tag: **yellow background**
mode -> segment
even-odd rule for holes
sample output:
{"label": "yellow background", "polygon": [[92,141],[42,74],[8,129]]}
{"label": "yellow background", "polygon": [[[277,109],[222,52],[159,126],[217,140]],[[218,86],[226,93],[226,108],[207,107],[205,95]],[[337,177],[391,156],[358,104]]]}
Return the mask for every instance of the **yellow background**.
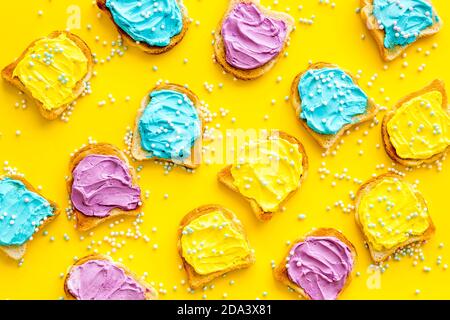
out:
{"label": "yellow background", "polygon": [[[376,46],[355,11],[359,4],[357,0],[335,0],[335,9],[316,0],[261,2],[283,12],[287,7],[295,19],[315,17],[313,25],[297,23],[287,58],[282,58],[273,70],[258,80],[249,82],[235,81],[212,62],[212,33],[227,6],[227,0],[183,0],[194,21],[182,42],[171,51],[160,56],[147,55],[132,47],[120,58],[96,65],[97,76],[92,80],[92,95],[80,99],[69,122],[47,121],[40,116],[29,98],[26,110],[14,105],[25,97],[2,80],[0,86],[0,164],[6,160],[21,171],[35,185],[42,185],[44,193],[64,209],[68,205],[65,181],[70,153],[91,137],[95,140],[109,142],[124,148],[123,138],[127,127],[132,125],[140,100],[159,78],[189,85],[218,115],[210,126],[221,125],[220,129],[233,128],[278,128],[297,136],[305,145],[310,161],[309,174],[300,191],[287,203],[286,211],[277,215],[268,223],[258,222],[246,202],[217,182],[216,174],[222,165],[203,165],[194,175],[177,168],[165,176],[163,167],[150,161],[145,163],[140,182],[143,191],[150,190],[150,197],[145,202],[145,217],[141,229],[152,241],[126,239],[126,245],[111,256],[115,259],[122,258],[124,263],[139,275],[148,272],[147,279],[168,292],[160,295],[162,299],[220,299],[226,292],[229,299],[295,299],[295,295],[273,280],[270,260],[280,261],[287,248],[286,241],[295,239],[314,227],[331,226],[342,230],[355,245],[359,254],[357,266],[360,276],[355,278],[342,297],[348,299],[383,299],[450,298],[450,270],[444,272],[443,265],[449,262],[449,190],[450,172],[448,158],[444,163],[442,173],[434,167],[407,172],[407,181],[420,180],[419,188],[426,198],[437,229],[435,237],[423,247],[426,260],[413,267],[410,257],[398,262],[390,261],[388,270],[381,276],[379,289],[370,289],[366,283],[371,275],[366,271],[371,262],[352,214],[344,213],[333,205],[337,200],[350,204],[349,192],[359,188],[353,181],[334,179],[334,173],[341,174],[346,167],[350,177],[365,180],[375,173],[383,173],[393,164],[382,149],[375,146],[381,143],[379,124],[371,129],[368,123],[347,137],[335,156],[322,157],[322,151],[309,135],[299,126],[291,106],[283,100],[289,94],[292,78],[307,66],[309,60],[333,62],[355,73],[362,70],[360,83],[363,89],[380,104],[389,108],[401,97],[427,84],[437,76],[450,83],[450,34],[445,22],[450,22],[450,4],[444,0],[433,0],[444,23],[444,29],[437,35],[417,43],[407,51],[407,57],[388,64],[390,69],[385,71]],[[179,221],[189,210],[207,203],[218,203],[232,209],[244,223],[251,243],[256,252],[257,263],[249,269],[229,274],[226,278],[215,280],[213,289],[191,293],[180,282],[185,278],[176,249],[176,232]],[[64,295],[61,275],[73,261],[74,257],[82,257],[96,249],[103,254],[112,248],[104,243],[87,250],[90,240],[101,240],[112,231],[120,231],[132,227],[133,218],[111,229],[107,223],[95,229],[93,237],[76,232],[64,213],[45,229],[49,234],[45,237],[41,231],[29,245],[23,266],[0,254],[0,299],[56,299]],[[81,28],[72,30],[86,41],[100,60],[106,58],[118,33],[106,17],[98,17],[99,9],[89,0],[24,0],[20,1],[2,1],[0,15],[2,49],[0,53],[0,65],[4,66],[13,61],[31,41],[58,29],[66,29],[69,5],[77,5],[81,10]],[[318,172],[323,160],[330,174],[322,181]],[[231,110],[225,118],[220,116],[219,108]],[[205,89],[204,82],[215,85],[211,93]],[[371,88],[367,85],[374,73],[378,75]],[[307,218],[301,222],[296,216],[303,212]],[[441,267],[436,264],[438,255],[443,257]],[[424,265],[433,268],[428,274],[423,271]],[[109,102],[109,93],[117,100],[114,104]],[[417,70],[424,62],[426,66],[422,73]],[[107,101],[106,106],[97,106],[101,100]],[[63,239],[64,233],[70,237],[69,242]],[[16,130],[21,130],[21,135],[16,137]],[[304,10],[297,9],[300,2]]]}

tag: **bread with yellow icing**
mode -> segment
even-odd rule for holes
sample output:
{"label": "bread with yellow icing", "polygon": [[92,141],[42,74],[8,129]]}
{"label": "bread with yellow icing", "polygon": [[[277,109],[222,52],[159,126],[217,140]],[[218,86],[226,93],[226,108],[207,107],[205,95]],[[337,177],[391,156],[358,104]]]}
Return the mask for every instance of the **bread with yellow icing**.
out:
{"label": "bread with yellow icing", "polygon": [[[66,183],[68,194],[70,199],[72,192],[72,187],[74,179],[72,173],[79,163],[86,157],[90,155],[101,155],[117,157],[119,159],[126,165],[131,176],[133,185],[138,185],[138,180],[136,172],[133,166],[131,166],[127,157],[123,152],[113,145],[106,143],[94,143],[83,147],[74,153],[71,157],[69,165],[69,174],[66,178]],[[80,231],[86,231],[91,229],[108,220],[121,216],[137,216],[141,211],[141,204],[136,209],[127,211],[117,208],[112,209],[107,217],[86,216],[72,205],[73,213],[76,220],[76,228]]]}
{"label": "bread with yellow icing", "polygon": [[[235,77],[242,80],[252,80],[262,76],[273,68],[278,61],[283,55],[289,44],[290,34],[295,28],[295,21],[293,17],[286,13],[271,10],[261,5],[259,0],[230,0],[228,7],[214,34],[214,49],[215,61],[227,72],[231,74]],[[240,3],[251,3],[257,6],[258,9],[267,17],[284,21],[287,27],[286,39],[280,53],[273,59],[261,66],[254,69],[246,70],[240,69],[233,66],[228,63],[226,57],[226,53],[222,33],[222,26],[223,22],[227,17],[233,8]]]}
{"label": "bread with yellow icing", "polygon": [[[85,42],[77,36],[67,31],[55,31],[48,36],[32,42],[16,61],[4,68],[2,72],[2,77],[8,82],[15,86],[21,91],[27,94],[37,105],[42,116],[49,120],[53,120],[60,116],[66,109],[71,104],[81,96],[82,96],[86,88],[86,84],[92,76],[93,62],[91,51]],[[58,67],[48,68],[51,65],[57,64],[62,58],[70,60],[71,64],[61,62]],[[63,71],[72,72],[76,71],[76,75],[68,73],[67,74]]]}
{"label": "bread with yellow icing", "polygon": [[[285,148],[290,147],[289,152],[298,156],[294,159],[290,159],[289,166],[294,160],[294,171],[298,171],[299,175],[294,177],[292,172],[289,176],[281,177],[287,180],[281,184],[276,181],[280,186],[281,189],[277,190],[278,193],[282,193],[281,199],[270,199],[264,202],[270,203],[277,202],[273,208],[264,207],[261,202],[253,197],[244,195],[242,190],[246,190],[238,187],[243,183],[237,184],[238,180],[234,177],[233,172],[236,168],[236,164],[227,166],[218,173],[218,180],[230,189],[244,197],[250,204],[252,209],[259,220],[263,221],[267,221],[271,219],[275,213],[281,211],[282,207],[289,199],[296,192],[303,182],[307,175],[308,169],[308,158],[305,150],[301,142],[296,138],[284,132],[272,130],[265,141],[256,141],[256,143],[270,143],[271,139],[275,140],[279,139]],[[265,170],[270,168],[272,164],[265,163],[261,163],[260,172],[262,175]],[[293,186],[287,190],[281,190],[284,184],[289,184]],[[272,177],[280,177],[281,171],[275,173]],[[280,146],[273,147],[273,151]],[[255,161],[250,159],[252,163]],[[265,187],[263,184],[261,188]],[[269,193],[268,198],[271,196]],[[271,147],[269,146],[269,152]]]}
{"label": "bread with yellow icing", "polygon": [[[47,198],[38,190],[22,176],[16,175],[6,175],[0,177],[0,181],[5,178],[8,178],[22,182],[28,190],[40,196],[48,201],[53,208],[53,215],[44,220],[42,224],[38,225],[35,229],[35,234],[41,230],[52,221],[60,214],[60,210],[57,204]],[[19,260],[23,258],[26,252],[27,247],[27,243],[17,246],[0,246],[0,251],[2,251],[9,257],[15,260]]]}
{"label": "bread with yellow icing", "polygon": [[[290,101],[295,111],[296,116],[300,123],[321,147],[328,150],[334,148],[346,131],[360,124],[373,119],[376,115],[378,111],[378,107],[370,97],[368,99],[366,112],[354,118],[354,122],[344,126],[335,134],[328,135],[319,133],[310,128],[305,120],[300,117],[302,110],[302,101],[298,89],[299,84],[302,77],[308,70],[311,70],[327,68],[339,68],[337,65],[324,62],[319,62],[312,64],[305,70],[296,76],[292,84],[291,89]],[[358,81],[352,73],[345,71],[346,74],[350,76],[355,84],[358,85]]]}
{"label": "bread with yellow icing", "polygon": [[[373,6],[374,0],[360,0],[361,4],[360,3],[361,9],[360,14],[363,22],[366,27],[373,37],[376,43],[382,57],[386,61],[391,61],[395,59],[401,55],[406,49],[414,43],[414,42],[405,46],[396,46],[392,49],[386,48],[384,45],[385,31],[379,28],[377,21],[373,14]],[[433,35],[439,32],[442,27],[442,21],[438,21],[438,22],[429,27],[421,32],[418,36],[416,41],[423,38]],[[435,16],[436,13],[434,9],[433,10]]]}
{"label": "bread with yellow icing", "polygon": [[357,253],[355,248],[353,244],[339,231],[335,229],[331,228],[319,228],[313,230],[297,240],[292,242],[283,258],[277,266],[273,270],[274,278],[282,284],[293,290],[294,292],[298,294],[300,298],[307,300],[311,300],[311,298],[305,291],[302,287],[292,281],[289,277],[287,267],[287,263],[291,252],[296,245],[305,241],[306,238],[311,237],[327,237],[336,238],[344,244],[350,249],[351,255],[353,259],[353,266],[352,271],[346,278],[344,287],[340,291],[338,297],[341,295],[350,284],[353,277],[354,270],[356,263],[357,257]]}
{"label": "bread with yellow icing", "polygon": [[[417,166],[432,163],[442,158],[446,153],[450,146],[450,111],[444,82],[440,80],[434,80],[431,84],[420,90],[410,94],[402,99],[394,106],[393,110],[387,113],[384,118],[382,124],[382,134],[385,150],[392,159],[401,164],[407,166]],[[420,119],[420,123],[416,122]]]}
{"label": "bread with yellow icing", "polygon": [[[193,169],[199,167],[202,161],[202,137],[204,129],[204,120],[202,116],[201,106],[201,102],[195,93],[183,86],[176,84],[166,83],[155,86],[148,94],[146,94],[141,103],[140,109],[138,110],[135,122],[131,147],[131,154],[136,160],[143,161],[152,159],[167,162],[171,162],[178,165]],[[184,159],[167,159],[154,157],[151,153],[143,149],[141,143],[141,138],[139,130],[139,122],[145,110],[151,101],[150,93],[159,90],[171,90],[186,95],[192,102],[197,112],[197,114],[200,120],[200,135],[199,137],[192,146],[190,156]]]}
{"label": "bread with yellow icing", "polygon": [[106,0],[96,0],[97,5],[100,10],[105,13],[111,22],[112,22],[123,39],[126,39],[128,43],[132,45],[149,54],[155,54],[155,55],[164,53],[174,48],[177,44],[181,42],[185,35],[191,23],[191,19],[189,18],[187,9],[182,0],[176,0],[181,10],[183,24],[181,32],[177,35],[171,38],[170,44],[166,46],[162,47],[156,46],[152,46],[146,43],[142,42],[137,42],[129,35],[123,30],[117,24],[114,20],[112,15],[109,9],[106,5]]}
{"label": "bread with yellow icing", "polygon": [[[243,226],[234,213],[224,207],[217,205],[206,205],[195,209],[188,213],[181,221],[178,231],[178,251],[183,263],[184,268],[187,274],[189,286],[194,289],[203,287],[208,283],[217,278],[232,271],[246,268],[255,263],[254,251],[251,249]],[[190,248],[192,245],[194,249]]]}
{"label": "bread with yellow icing", "polygon": [[413,243],[422,242],[431,238],[435,231],[434,225],[428,210],[427,203],[420,192],[415,189],[412,185],[406,182],[399,176],[395,174],[387,173],[371,179],[362,185],[357,193],[355,201],[355,219],[363,235],[370,252],[372,259],[377,263],[382,262],[398,250]]}
{"label": "bread with yellow icing", "polygon": [[69,276],[73,267],[76,266],[82,265],[87,262],[93,260],[104,260],[112,263],[124,271],[125,274],[133,279],[141,286],[146,290],[145,293],[146,300],[158,300],[158,294],[157,290],[141,278],[134,273],[129,270],[126,266],[121,263],[115,261],[110,257],[106,255],[100,254],[92,254],[79,259],[73,264],[73,265],[69,267],[65,275],[64,280],[64,290],[66,297],[70,300],[75,300],[75,298],[70,292],[68,287],[68,283]]}

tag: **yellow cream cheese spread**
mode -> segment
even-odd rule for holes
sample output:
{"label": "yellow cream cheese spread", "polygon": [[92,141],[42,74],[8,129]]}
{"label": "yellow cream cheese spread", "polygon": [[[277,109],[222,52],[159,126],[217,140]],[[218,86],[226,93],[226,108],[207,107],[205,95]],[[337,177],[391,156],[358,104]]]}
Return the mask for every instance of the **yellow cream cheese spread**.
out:
{"label": "yellow cream cheese spread", "polygon": [[88,60],[82,50],[75,42],[68,38],[66,34],[63,33],[54,38],[44,38],[37,41],[26,51],[25,55],[16,66],[13,72],[13,77],[18,77],[25,87],[29,90],[33,97],[42,103],[44,109],[51,111],[71,102],[77,98],[77,93],[73,90],[76,86],[78,82],[84,78],[88,71]]}
{"label": "yellow cream cheese spread", "polygon": [[442,94],[438,91],[431,91],[408,101],[401,105],[390,120],[388,121],[387,128],[390,140],[395,149],[398,156],[404,159],[427,159],[446,150],[450,143],[450,116],[442,107]]}
{"label": "yellow cream cheese spread", "polygon": [[378,251],[382,251],[391,249],[405,242],[411,237],[422,235],[430,226],[428,210],[425,202],[415,191],[411,185],[395,177],[386,177],[375,184],[371,186],[370,190],[361,197],[357,213],[365,235],[374,249]]}
{"label": "yellow cream cheese spread", "polygon": [[224,270],[231,269],[246,262],[251,250],[244,234],[235,224],[220,211],[214,211],[203,215],[193,220],[183,229],[181,239],[182,254],[184,258],[195,270],[199,275],[205,275]]}
{"label": "yellow cream cheese spread", "polygon": [[300,179],[303,173],[302,161],[303,157],[298,149],[298,145],[289,142],[281,138],[274,138],[276,139],[263,140],[250,144],[241,154],[238,160],[238,164],[232,166],[231,171],[234,180],[233,183],[238,189],[241,194],[249,198],[254,199],[265,212],[275,212],[280,210],[280,204],[290,193],[298,188]]}

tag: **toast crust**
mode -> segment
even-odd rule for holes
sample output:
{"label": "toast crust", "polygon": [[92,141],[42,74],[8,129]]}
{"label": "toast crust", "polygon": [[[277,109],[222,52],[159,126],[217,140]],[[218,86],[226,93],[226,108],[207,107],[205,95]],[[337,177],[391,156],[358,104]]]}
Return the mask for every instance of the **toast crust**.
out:
{"label": "toast crust", "polygon": [[[131,153],[134,158],[139,161],[149,160],[151,159],[165,162],[169,162],[192,169],[198,168],[202,161],[202,141],[205,124],[205,122],[202,116],[201,107],[201,103],[198,97],[190,90],[177,84],[168,83],[170,84],[160,84],[155,87],[146,94],[141,103],[141,106],[137,114],[134,127],[132,140]],[[152,157],[152,155],[141,147],[141,138],[139,130],[139,122],[144,112],[151,100],[150,94],[154,91],[161,90],[165,90],[171,90],[185,94],[193,103],[197,111],[198,116],[200,120],[200,135],[195,142],[191,149],[191,154],[188,158],[181,160]]]}
{"label": "toast crust", "polygon": [[[18,175],[5,175],[0,177],[0,181],[6,178],[17,180],[23,183],[28,190],[32,192],[37,194],[48,201],[54,210],[53,215],[49,217],[40,225],[36,227],[37,229],[34,234],[38,233],[41,230],[48,224],[52,221],[60,214],[60,210],[57,204],[51,200],[45,197],[45,196],[23,177]],[[26,252],[27,243],[17,246],[0,246],[0,251],[3,251],[6,255],[15,260],[19,260],[23,258]]]}
{"label": "toast crust", "polygon": [[[361,12],[360,10],[361,17],[363,21],[367,28],[374,38],[383,60],[388,62],[392,61],[401,55],[407,48],[415,43],[420,39],[438,33],[442,27],[443,24],[442,21],[435,22],[433,25],[422,31],[414,42],[410,44],[403,46],[397,46],[392,49],[385,48],[384,43],[385,35],[385,31],[378,28],[378,25],[375,18],[372,13],[373,13],[373,6],[374,0],[360,0]],[[437,17],[437,14],[433,6],[433,15]]]}
{"label": "toast crust", "polygon": [[89,261],[94,260],[103,260],[108,261],[112,263],[118,267],[123,270],[126,275],[132,278],[141,286],[145,289],[145,296],[146,300],[158,300],[158,292],[154,288],[132,272],[124,265],[120,263],[116,262],[110,257],[105,255],[99,254],[93,254],[84,257],[76,261],[73,265],[69,267],[64,278],[64,291],[68,299],[73,300],[77,300],[70,292],[68,286],[68,282],[69,276],[73,267],[81,265]]}
{"label": "toast crust", "polygon": [[[420,236],[412,237],[406,241],[398,245],[391,249],[383,251],[378,251],[373,248],[368,238],[364,232],[362,224],[360,220],[358,211],[362,197],[371,191],[372,186],[377,184],[384,179],[389,178],[396,178],[402,181],[402,177],[396,174],[390,173],[386,173],[379,176],[373,178],[364,183],[357,192],[355,200],[355,220],[360,230],[369,249],[370,254],[372,258],[375,263],[381,263],[387,259],[398,250],[413,243],[425,241],[430,239],[434,235],[435,231],[435,227],[432,220],[430,215],[428,215],[429,226],[427,230]],[[421,203],[422,202],[426,207],[426,202],[421,193],[417,191],[415,193]]]}
{"label": "toast crust", "polygon": [[[41,115],[48,120],[54,120],[60,116],[72,103],[82,96],[85,89],[85,82],[89,81],[92,76],[93,66],[94,65],[91,51],[87,44],[80,38],[74,34],[67,31],[54,31],[46,37],[39,38],[34,41],[22,52],[21,56],[2,70],[2,76],[4,80],[16,87],[34,101],[38,108]],[[33,97],[31,92],[22,82],[19,78],[13,75],[14,70],[19,62],[25,57],[29,49],[38,41],[44,39],[51,39],[56,38],[62,34],[64,34],[80,48],[87,59],[87,72],[85,76],[77,82],[73,90],[75,94],[75,99],[70,103],[63,105],[58,108],[50,110],[45,109],[42,102]]]}
{"label": "toast crust", "polygon": [[154,54],[156,55],[164,53],[168,51],[177,45],[184,37],[188,29],[191,22],[186,8],[184,5],[182,0],[176,0],[179,6],[182,14],[183,26],[181,32],[177,35],[171,38],[170,44],[164,47],[152,46],[144,42],[137,42],[116,24],[110,11],[106,6],[106,0],[96,0],[98,8],[105,13],[115,26],[117,30],[123,39],[126,39],[128,43],[132,45],[149,54]]}
{"label": "toast crust", "polygon": [[[226,72],[230,73],[237,78],[243,80],[251,80],[260,77],[273,68],[285,51],[288,46],[290,34],[295,29],[295,20],[288,14],[267,9],[261,5],[259,0],[230,0],[230,4],[218,26],[215,32],[214,51],[216,60]],[[282,20],[286,23],[287,29],[286,37],[283,48],[276,57],[262,66],[254,69],[244,70],[234,67],[227,62],[225,48],[222,35],[222,25],[225,19],[238,3],[251,3],[257,6],[258,8],[265,16],[277,19]]]}
{"label": "toast crust", "polygon": [[287,272],[286,263],[287,259],[290,255],[290,253],[294,246],[301,242],[304,242],[306,238],[314,236],[317,237],[332,237],[336,238],[342,242],[347,245],[351,252],[353,259],[353,264],[352,271],[347,278],[344,286],[339,293],[337,299],[341,294],[348,286],[353,278],[353,274],[356,263],[357,257],[357,253],[355,248],[351,242],[340,232],[332,228],[320,228],[310,232],[303,237],[298,239],[292,243],[287,251],[287,253],[277,267],[273,270],[273,274],[275,279],[293,290],[300,295],[303,299],[310,300],[311,299],[302,288],[290,280]]}
{"label": "toast crust", "polygon": [[[259,220],[263,221],[267,221],[271,219],[276,212],[270,212],[266,211],[258,204],[256,200],[245,196],[241,194],[239,190],[234,184],[234,179],[231,173],[232,165],[229,165],[220,171],[217,176],[219,181],[227,187],[237,193],[238,193],[248,201],[253,211]],[[289,195],[280,203],[280,207],[288,201],[297,191],[303,183],[307,175],[309,166],[308,159],[305,149],[302,143],[296,138],[282,131],[273,130],[269,138],[275,136],[273,135],[278,135],[279,138],[287,141],[298,146],[298,150],[302,155],[302,164],[303,172],[300,178],[299,182],[299,186],[295,190],[291,191]]]}
{"label": "toast crust", "polygon": [[[299,82],[304,74],[309,70],[313,70],[327,68],[337,68],[342,69],[337,65],[324,62],[319,62],[311,65],[304,71],[297,75],[292,83],[290,99],[296,113],[297,118],[306,130],[319,144],[323,149],[331,149],[337,144],[346,131],[360,124],[368,121],[374,118],[378,112],[378,107],[371,98],[368,98],[367,109],[366,113],[355,117],[355,122],[343,126],[335,135],[325,135],[316,132],[308,126],[307,122],[300,117],[302,110],[302,103],[298,89]],[[351,77],[355,85],[359,86],[358,81],[354,75],[344,70],[343,71]]]}
{"label": "toast crust", "polygon": [[442,95],[443,100],[442,105],[443,109],[450,115],[450,110],[448,107],[448,99],[445,88],[445,83],[441,80],[434,80],[432,83],[421,89],[408,95],[397,102],[392,111],[388,112],[384,117],[382,123],[381,130],[383,142],[386,151],[390,158],[402,165],[411,167],[434,163],[438,160],[442,159],[450,148],[450,144],[443,152],[436,154],[429,158],[425,159],[405,159],[400,157],[397,153],[395,148],[392,144],[388,131],[388,124],[399,108],[405,103],[415,98],[432,91],[439,91]]}
{"label": "toast crust", "polygon": [[241,234],[245,235],[248,244],[248,240],[244,228],[241,222],[237,218],[235,214],[229,210],[219,205],[212,205],[205,205],[197,208],[188,213],[181,221],[178,229],[177,236],[178,240],[177,245],[178,252],[187,275],[188,281],[191,288],[195,289],[203,287],[208,283],[217,278],[232,271],[248,268],[250,266],[255,263],[255,258],[254,253],[250,251],[245,263],[231,268],[205,275],[198,274],[195,270],[183,257],[181,240],[182,236],[182,232],[185,227],[189,225],[192,221],[201,216],[215,211],[219,211],[224,214],[225,217],[228,218]]}
{"label": "toast crust", "polygon": [[[98,143],[96,144],[90,144],[77,151],[71,158],[69,165],[69,175],[66,182],[69,198],[70,199],[72,193],[73,175],[73,171],[77,166],[81,160],[90,155],[101,155],[114,156],[120,159],[127,167],[132,178],[132,185],[138,185],[138,179],[134,168],[130,164],[125,154],[115,146],[107,143]],[[126,211],[119,208],[114,208],[107,217],[101,217],[87,216],[80,212],[72,205],[73,212],[76,219],[76,229],[83,231],[89,230],[106,221],[123,215],[130,216],[137,216],[141,211],[141,204],[135,210]]]}

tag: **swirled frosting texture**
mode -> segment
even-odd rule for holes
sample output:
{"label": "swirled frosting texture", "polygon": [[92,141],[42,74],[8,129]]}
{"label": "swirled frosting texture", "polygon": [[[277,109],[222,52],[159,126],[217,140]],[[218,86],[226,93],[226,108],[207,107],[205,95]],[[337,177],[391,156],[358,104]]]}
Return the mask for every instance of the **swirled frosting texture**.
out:
{"label": "swirled frosting texture", "polygon": [[78,300],[145,300],[145,289],[135,280],[126,274],[123,269],[111,262],[106,260],[90,260],[82,264],[72,267],[67,280],[67,287],[69,292]]}
{"label": "swirled frosting texture", "polygon": [[230,269],[245,263],[250,253],[250,249],[244,233],[228,218],[221,211],[215,211],[203,215],[193,220],[183,229],[181,240],[182,254],[184,258],[195,270],[198,274],[205,275],[224,270]]}
{"label": "swirled frosting texture", "polygon": [[404,46],[416,41],[421,32],[440,20],[434,15],[432,6],[430,2],[425,0],[404,0],[400,1],[386,0],[374,0],[374,4],[373,13],[378,23],[385,32],[384,45],[387,49],[392,49],[397,46]]}
{"label": "swirled frosting texture", "polygon": [[306,294],[313,300],[335,300],[344,287],[348,277],[353,269],[353,257],[348,246],[338,239],[333,237],[306,237],[305,241],[298,243],[292,248],[287,265],[288,278],[303,289]]}
{"label": "swirled frosting texture", "polygon": [[287,27],[284,21],[267,17],[260,11],[256,5],[247,3],[238,3],[229,13],[223,23],[221,31],[225,48],[227,62],[232,66],[236,68],[245,70],[254,69],[262,66],[276,57],[281,51],[284,45],[287,35]]}
{"label": "swirled frosting texture", "polygon": [[399,108],[388,122],[387,127],[390,140],[396,151],[397,155],[404,159],[427,159],[446,150],[450,143],[450,117],[447,111],[442,108],[443,99],[442,94],[438,91],[431,91],[408,101]]}
{"label": "swirled frosting texture", "polygon": [[111,210],[118,208],[127,211],[134,210],[139,206],[140,198],[140,188],[133,185],[132,177],[125,163],[115,156],[95,155],[89,155],[82,159],[73,171],[73,179],[71,197],[72,203],[76,209],[86,216],[105,217],[110,215]]}
{"label": "swirled frosting texture", "polygon": [[378,251],[383,251],[391,249],[405,242],[412,237],[421,235],[430,227],[428,209],[426,204],[422,197],[418,195],[411,185],[397,178],[392,177],[388,177],[379,181],[372,185],[370,190],[361,197],[357,213],[364,233],[374,249]]}
{"label": "swirled frosting texture", "polygon": [[9,178],[4,178],[0,180],[0,246],[22,245],[31,238],[42,221],[50,217],[54,214],[54,209],[46,199],[35,193],[28,190],[26,186],[21,181]]}
{"label": "swirled frosting texture", "polygon": [[367,109],[368,101],[367,95],[356,85],[351,77],[339,68],[323,68],[319,69],[310,69],[303,74],[298,85],[298,90],[301,100],[301,109],[300,117],[305,120],[307,124],[311,129],[320,134],[329,135],[338,133],[345,125],[354,123],[355,117],[365,113]]}
{"label": "swirled frosting texture", "polygon": [[151,92],[150,96],[151,100],[139,120],[138,126],[142,148],[151,154],[151,157],[180,160],[188,158],[191,154],[191,150],[196,140],[201,136],[201,122],[197,111],[192,101],[184,94],[180,92],[171,90],[159,90]]}
{"label": "swirled frosting texture", "polygon": [[169,45],[172,38],[180,33],[183,27],[183,16],[179,5],[176,0],[107,0],[106,5],[109,9],[116,24],[135,41],[143,42],[151,46],[164,47]]}
{"label": "swirled frosting texture", "polygon": [[239,190],[242,195],[255,200],[262,209],[266,212],[274,212],[279,211],[280,204],[285,200],[290,193],[298,188],[303,171],[302,161],[303,156],[298,149],[298,145],[293,144],[288,141],[281,138],[269,139],[254,142],[247,146],[239,155],[238,163],[232,166],[231,171],[233,178],[233,183]]}
{"label": "swirled frosting texture", "polygon": [[28,49],[24,56],[18,63],[13,72],[14,76],[19,78],[22,83],[30,92],[33,97],[42,103],[43,108],[47,110],[53,110],[70,103],[77,98],[77,93],[73,91],[79,81],[83,79],[88,71],[88,61],[83,51],[75,42],[68,38],[66,34],[63,33],[54,38],[44,38],[37,41]]}

